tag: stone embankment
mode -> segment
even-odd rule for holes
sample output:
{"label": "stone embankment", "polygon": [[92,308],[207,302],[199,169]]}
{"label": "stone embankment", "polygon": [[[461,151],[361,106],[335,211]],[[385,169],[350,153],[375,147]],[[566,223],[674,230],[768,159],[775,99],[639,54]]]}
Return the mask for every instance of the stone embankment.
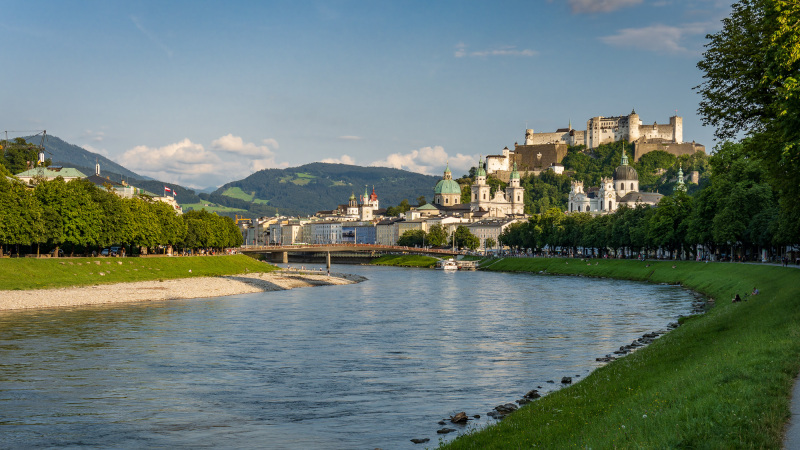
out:
{"label": "stone embankment", "polygon": [[298,271],[277,271],[266,273],[253,273],[215,277],[200,277],[152,281],[111,284],[67,288],[14,291],[1,291],[0,296],[0,310],[11,310],[107,304],[114,303],[155,301],[178,299],[204,298],[291,289],[302,287],[353,284],[367,279],[356,275],[333,273],[329,276],[319,273],[309,273]]}

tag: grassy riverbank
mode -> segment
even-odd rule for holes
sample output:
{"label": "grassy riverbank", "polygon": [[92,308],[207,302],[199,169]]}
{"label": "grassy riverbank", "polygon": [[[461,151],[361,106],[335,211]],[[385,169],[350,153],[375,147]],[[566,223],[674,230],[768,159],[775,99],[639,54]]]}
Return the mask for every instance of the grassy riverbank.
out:
{"label": "grassy riverbank", "polygon": [[[550,394],[522,408],[499,423],[482,431],[455,440],[448,448],[687,448],[781,448],[784,423],[788,420],[791,389],[800,365],[800,269],[729,263],[654,262],[595,260],[587,264],[579,259],[520,259],[510,258],[487,264],[488,270],[581,275],[681,284],[717,300],[714,308],[705,315],[692,318],[651,345],[599,369],[575,385]],[[732,293],[749,293],[757,286],[761,293],[741,303],[731,304]]]}
{"label": "grassy riverbank", "polygon": [[249,272],[268,272],[276,270],[275,266],[264,263],[243,255],[230,255],[230,256],[115,258],[0,258],[0,290],[16,290],[43,289],[113,283],[170,279],[194,277],[231,275]]}
{"label": "grassy riverbank", "polygon": [[388,266],[413,267],[429,268],[435,266],[437,258],[420,255],[386,255],[372,260],[369,264]]}

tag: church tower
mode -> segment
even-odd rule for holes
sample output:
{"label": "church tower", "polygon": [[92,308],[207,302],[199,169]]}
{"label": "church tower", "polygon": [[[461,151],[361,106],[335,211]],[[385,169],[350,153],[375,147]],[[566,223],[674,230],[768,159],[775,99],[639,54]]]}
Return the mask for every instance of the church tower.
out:
{"label": "church tower", "polygon": [[353,216],[357,216],[359,213],[358,202],[353,192],[350,197],[349,199],[347,211],[347,215]]}
{"label": "church tower", "polygon": [[511,214],[524,214],[524,189],[520,185],[520,176],[518,171],[516,162],[514,162],[512,171],[510,177],[509,183],[506,189],[506,194],[511,206]]}
{"label": "church tower", "polygon": [[482,157],[480,157],[478,167],[477,167],[475,183],[471,186],[472,194],[472,199],[471,210],[479,210],[483,204],[491,202],[491,198],[490,194],[491,188],[486,182],[486,172],[483,165]]}

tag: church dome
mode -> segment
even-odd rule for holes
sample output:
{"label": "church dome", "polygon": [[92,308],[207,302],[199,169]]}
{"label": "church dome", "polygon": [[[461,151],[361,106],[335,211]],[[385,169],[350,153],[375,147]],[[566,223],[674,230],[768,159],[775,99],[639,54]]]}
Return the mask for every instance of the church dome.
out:
{"label": "church dome", "polygon": [[459,184],[455,181],[451,179],[442,179],[436,184],[434,191],[435,194],[461,194],[461,188]]}
{"label": "church dome", "polygon": [[622,165],[617,167],[615,173],[615,177],[614,175],[615,180],[638,180],[638,174],[636,170],[632,166],[626,165]]}
{"label": "church dome", "polygon": [[628,165],[628,159],[626,154],[623,150],[621,161],[621,165],[616,168],[614,178],[616,180],[629,180],[631,181],[638,180],[638,174],[636,170],[632,167]]}

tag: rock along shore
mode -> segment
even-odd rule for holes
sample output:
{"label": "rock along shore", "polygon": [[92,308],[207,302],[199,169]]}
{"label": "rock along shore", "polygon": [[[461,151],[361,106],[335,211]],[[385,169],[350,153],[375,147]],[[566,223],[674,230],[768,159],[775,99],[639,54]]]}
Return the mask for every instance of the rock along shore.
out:
{"label": "rock along shore", "polygon": [[329,276],[317,273],[307,273],[299,271],[278,271],[266,273],[253,273],[214,277],[202,277],[97,285],[65,288],[16,291],[0,291],[0,310],[12,310],[106,304],[115,303],[154,301],[177,299],[203,298],[292,289],[302,287],[351,284],[365,281],[366,278],[356,275],[333,273]]}

